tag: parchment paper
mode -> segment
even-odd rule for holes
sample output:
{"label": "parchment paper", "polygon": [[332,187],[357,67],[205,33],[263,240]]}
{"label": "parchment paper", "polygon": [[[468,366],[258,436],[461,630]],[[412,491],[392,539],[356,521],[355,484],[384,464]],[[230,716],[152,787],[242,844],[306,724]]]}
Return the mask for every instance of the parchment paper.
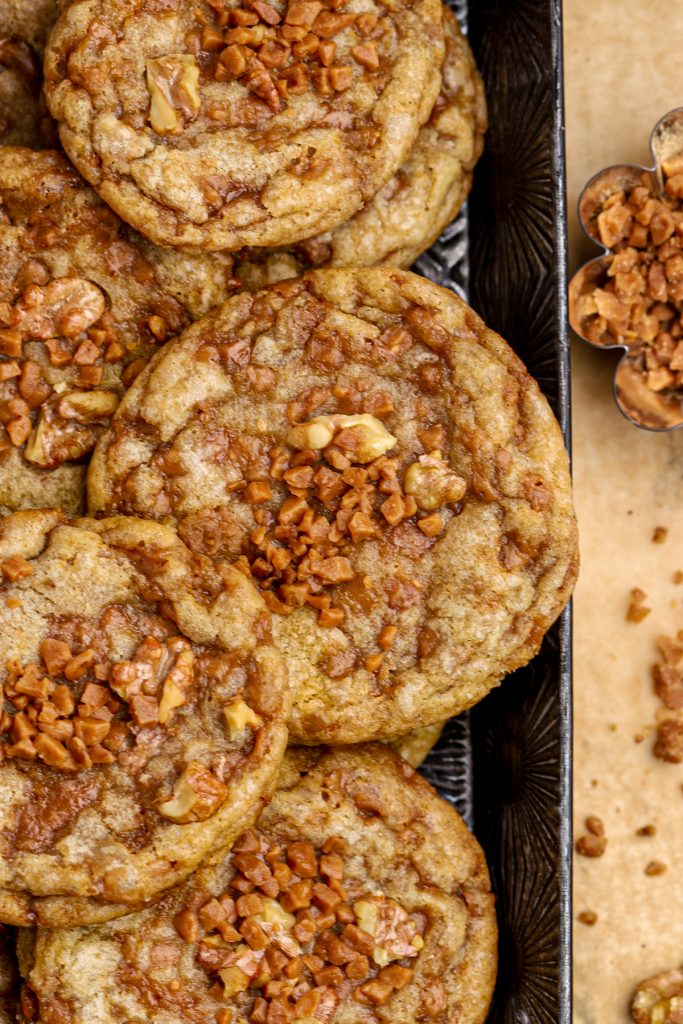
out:
{"label": "parchment paper", "polygon": [[[575,492],[582,537],[582,571],[575,599],[575,835],[581,835],[585,816],[595,814],[604,820],[609,843],[602,859],[575,857],[574,922],[574,1020],[583,1024],[627,1024],[633,987],[644,977],[683,963],[683,766],[663,764],[652,756],[652,735],[639,744],[633,739],[652,725],[658,704],[649,673],[656,656],[655,635],[683,628],[683,587],[672,584],[672,572],[683,567],[683,431],[659,436],[636,429],[620,416],[612,397],[613,354],[595,352],[576,340],[573,345],[573,415]],[[577,227],[576,203],[581,186],[597,170],[616,162],[649,162],[648,139],[653,124],[669,109],[683,104],[683,3],[658,0],[565,0],[565,48],[570,259],[572,270],[594,252]],[[638,625],[624,621],[631,587],[644,589],[653,612]],[[669,866],[665,874],[648,878],[643,868],[654,859]],[[599,920],[592,928],[576,921],[581,910],[595,910]],[[660,525],[670,528],[664,545],[651,543],[653,528]],[[658,831],[653,838],[637,837],[636,828],[653,823]]]}

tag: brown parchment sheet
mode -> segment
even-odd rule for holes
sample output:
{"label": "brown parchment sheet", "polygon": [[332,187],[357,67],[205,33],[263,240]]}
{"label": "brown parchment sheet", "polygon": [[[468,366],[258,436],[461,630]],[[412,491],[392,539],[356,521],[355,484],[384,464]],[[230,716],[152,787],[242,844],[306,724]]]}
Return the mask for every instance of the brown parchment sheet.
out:
{"label": "brown parchment sheet", "polygon": [[[581,530],[582,569],[575,599],[574,666],[574,799],[575,835],[581,835],[587,814],[603,818],[609,845],[599,860],[575,856],[574,897],[574,1021],[583,1024],[625,1024],[630,1020],[629,1005],[634,987],[642,978],[683,964],[683,766],[659,762],[652,754],[652,728],[659,703],[652,689],[651,666],[656,658],[655,636],[683,628],[683,585],[673,585],[672,574],[683,567],[683,431],[657,435],[634,428],[619,414],[612,397],[612,374],[618,356],[594,351],[574,339],[572,364],[575,495]],[[683,2],[656,0],[564,0],[568,200],[571,272],[594,252],[577,225],[576,204],[581,187],[592,174],[614,162],[649,162],[648,137],[655,122],[668,110],[683,104]],[[643,588],[652,613],[639,624],[625,622],[631,587]],[[649,878],[643,871],[653,859],[668,865],[664,874]],[[652,544],[653,529],[660,524],[669,530],[665,544]],[[579,923],[578,913],[592,909],[599,917],[593,927]],[[657,827],[654,838],[637,837],[635,830],[651,823]]]}

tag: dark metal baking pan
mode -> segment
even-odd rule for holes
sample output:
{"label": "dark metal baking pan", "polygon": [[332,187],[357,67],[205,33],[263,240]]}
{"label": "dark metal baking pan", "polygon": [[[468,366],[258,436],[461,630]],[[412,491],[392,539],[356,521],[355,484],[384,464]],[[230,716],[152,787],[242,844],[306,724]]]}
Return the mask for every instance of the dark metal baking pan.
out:
{"label": "dark metal baking pan", "polygon": [[[476,171],[468,207],[414,268],[437,282],[454,288],[508,341],[541,385],[569,440],[569,359],[566,320],[566,227],[564,181],[561,0],[461,0],[452,4],[468,35],[486,86],[490,124],[485,151]],[[570,811],[571,755],[571,623],[569,609],[550,632],[532,663],[512,676],[468,714],[452,720],[423,768],[424,775],[461,811],[485,849],[496,893],[500,933],[498,981],[488,1024],[569,1024],[571,1015],[570,914],[571,850]]]}

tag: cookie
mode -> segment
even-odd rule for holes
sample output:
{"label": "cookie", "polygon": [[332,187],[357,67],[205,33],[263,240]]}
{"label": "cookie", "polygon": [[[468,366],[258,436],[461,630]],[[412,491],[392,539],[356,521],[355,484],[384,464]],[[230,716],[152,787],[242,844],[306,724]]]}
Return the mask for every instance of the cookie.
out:
{"label": "cookie", "polygon": [[251,295],[238,294],[163,350],[127,393],[109,430],[98,445],[89,474],[89,507],[175,521],[188,547],[211,556],[238,560],[258,583],[274,616],[274,638],[286,657],[296,688],[290,728],[294,742],[342,744],[395,736],[442,720],[473,705],[507,674],[530,659],[570,595],[577,568],[577,541],[567,457],[560,429],[538,387],[509,347],[452,293],[401,269],[320,270]]}
{"label": "cookie", "polygon": [[424,761],[430,752],[439,740],[445,726],[445,722],[439,722],[432,725],[423,727],[391,741],[390,747],[414,768],[418,768]]}
{"label": "cookie", "polygon": [[58,9],[58,0],[2,0],[0,7],[0,37],[16,37],[23,40],[38,54],[42,55],[48,33],[57,17]]}
{"label": "cookie", "polygon": [[74,0],[58,19],[46,52],[45,89],[50,110],[59,123],[62,145],[83,175],[121,216],[150,239],[161,244],[235,250],[245,245],[282,246],[335,227],[363,206],[387,182],[406,159],[439,94],[444,47],[441,0],[352,0],[342,8],[338,0],[286,0],[189,4],[184,0],[144,0],[131,9],[130,0]]}
{"label": "cookie", "polygon": [[487,870],[482,851],[454,810],[403,762],[383,747],[370,746],[331,753],[323,750],[289,753],[273,800],[256,826],[238,841],[231,856],[218,866],[201,869],[181,890],[166,897],[157,907],[99,928],[29,932],[22,941],[21,961],[29,987],[31,1021],[111,1024],[122,1020],[164,1024],[185,1024],[190,1020],[236,1024],[258,1021],[285,1021],[408,1024],[421,1020],[478,1024],[484,1021],[495,981],[497,933]]}
{"label": "cookie", "polygon": [[126,387],[164,340],[226,297],[234,289],[229,260],[221,256],[191,256],[150,246],[118,219],[76,173],[65,158],[56,153],[0,147],[0,506],[6,509],[57,505],[72,513],[82,509],[84,464]]}
{"label": "cookie", "polygon": [[15,944],[16,940],[14,930],[0,925],[0,1024],[16,1024],[18,1011],[19,979]]}
{"label": "cookie", "polygon": [[4,36],[0,30],[0,146],[24,146],[39,148],[48,143],[51,122],[41,103],[40,90],[41,75],[39,60],[34,50],[23,40],[18,37]]}
{"label": "cookie", "polygon": [[70,925],[106,920],[154,900],[185,878],[207,856],[223,850],[259,813],[274,784],[287,741],[288,690],[283,662],[269,641],[269,616],[257,591],[238,570],[192,555],[170,528],[129,518],[67,521],[59,510],[15,512],[0,523],[0,660],[5,712],[0,724],[3,759],[0,765],[0,920],[14,924]]}
{"label": "cookie", "polygon": [[439,236],[460,210],[471,188],[472,172],[482,150],[487,121],[483,86],[470,49],[452,12],[444,8],[444,23],[446,47],[442,87],[428,122],[422,128],[407,160],[389,182],[355,215],[333,230],[289,248],[277,250],[249,250],[235,255],[235,272],[245,286],[252,290],[301,274],[308,269],[330,266],[368,266],[385,264],[408,268]]}

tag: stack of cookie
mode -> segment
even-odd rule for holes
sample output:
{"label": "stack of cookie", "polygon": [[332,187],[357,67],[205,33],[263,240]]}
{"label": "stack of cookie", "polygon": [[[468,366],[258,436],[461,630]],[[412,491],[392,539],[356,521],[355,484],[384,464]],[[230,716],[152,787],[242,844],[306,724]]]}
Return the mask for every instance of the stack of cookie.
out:
{"label": "stack of cookie", "polygon": [[[464,202],[486,124],[481,85],[464,37],[441,0],[199,0],[65,0],[45,44],[57,5],[13,0],[0,15],[0,55],[45,51],[45,96],[65,152],[41,150],[40,111],[21,123],[11,101],[0,151],[0,612],[0,921],[20,931],[2,933],[7,955],[0,1019],[43,1024],[331,1024],[484,1021],[495,980],[497,927],[484,855],[457,815],[388,744],[418,764],[446,718],[467,709],[534,653],[569,597],[576,572],[576,531],[562,434],[537,386],[507,345],[455,295],[404,270],[438,235]],[[11,952],[17,939],[22,986],[18,1010],[12,1004]]]}

